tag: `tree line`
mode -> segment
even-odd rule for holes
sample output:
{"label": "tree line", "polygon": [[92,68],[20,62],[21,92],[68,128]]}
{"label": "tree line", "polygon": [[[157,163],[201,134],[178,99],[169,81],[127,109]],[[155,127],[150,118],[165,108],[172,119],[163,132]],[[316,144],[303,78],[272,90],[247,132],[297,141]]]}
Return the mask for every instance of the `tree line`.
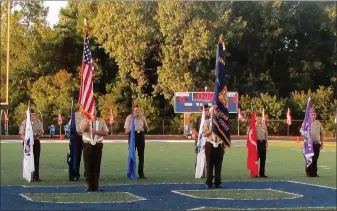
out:
{"label": "tree line", "polygon": [[[105,119],[109,119],[111,109],[117,122],[114,131],[122,131],[122,123],[131,109],[132,100],[134,97],[149,120],[150,132],[155,133],[161,131],[161,119],[167,118],[174,134],[182,126],[183,118],[181,114],[173,114],[173,94],[178,91],[200,91],[206,87],[214,87],[216,44],[219,34],[224,33],[226,40],[226,64],[228,87],[229,91],[238,91],[240,96],[239,105],[245,113],[263,108],[272,119],[285,119],[287,107],[291,108],[294,119],[303,119],[307,97],[311,96],[318,113],[318,117],[326,122],[325,128],[332,133],[334,129],[334,112],[337,106],[337,91],[336,2],[330,2],[203,2],[89,2],[69,1],[68,5],[60,11],[58,24],[51,28],[46,21],[47,9],[38,1],[14,1],[12,6],[20,7],[10,12],[10,51],[9,104],[1,108],[9,110],[11,126],[18,126],[24,118],[24,111],[29,100],[44,114],[46,125],[56,122],[58,111],[69,119],[71,104],[74,94],[79,88],[79,76],[83,50],[83,19],[87,19],[92,54],[96,71],[94,89],[100,114]],[[7,17],[7,2],[3,1],[1,5],[1,84],[5,83],[6,55]],[[280,126],[275,122],[268,125],[276,132]],[[12,127],[11,133],[17,133],[17,127]]]}

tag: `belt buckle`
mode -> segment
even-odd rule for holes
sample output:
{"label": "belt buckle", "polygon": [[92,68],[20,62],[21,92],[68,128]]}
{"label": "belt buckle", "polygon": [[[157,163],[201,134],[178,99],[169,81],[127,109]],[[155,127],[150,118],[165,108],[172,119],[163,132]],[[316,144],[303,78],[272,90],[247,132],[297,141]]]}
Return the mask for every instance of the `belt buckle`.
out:
{"label": "belt buckle", "polygon": [[140,131],[137,131],[137,133],[140,133]]}

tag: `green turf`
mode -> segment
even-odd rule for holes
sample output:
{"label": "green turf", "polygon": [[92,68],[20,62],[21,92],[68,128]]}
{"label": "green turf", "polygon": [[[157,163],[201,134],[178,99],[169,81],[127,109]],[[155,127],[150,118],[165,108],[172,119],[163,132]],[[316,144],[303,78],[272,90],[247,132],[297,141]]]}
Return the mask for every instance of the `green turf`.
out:
{"label": "green turf", "polygon": [[95,192],[97,193],[25,193],[24,196],[28,197],[34,201],[35,202],[59,202],[57,203],[63,202],[80,203],[78,202],[93,203],[111,203],[128,202],[135,201],[139,200],[139,198],[133,195],[123,192],[115,192],[99,193]]}
{"label": "green turf", "polygon": [[294,198],[297,196],[296,195],[285,193],[287,192],[281,192],[273,190],[267,190],[263,189],[263,190],[254,189],[250,190],[234,189],[226,189],[224,190],[201,190],[194,191],[196,190],[192,190],[178,191],[181,193],[189,195],[200,198],[224,199],[241,200],[254,200],[259,199],[263,200],[276,199],[287,199]]}
{"label": "green turf", "polygon": [[[202,183],[206,179],[195,179],[194,174],[195,156],[193,143],[147,143],[145,151],[145,173],[148,178],[147,180],[141,180],[131,181],[126,177],[127,159],[127,144],[120,144],[104,143],[100,183],[101,185],[110,184],[120,184],[161,183]],[[42,143],[41,145],[40,176],[43,181],[39,183],[28,183],[22,177],[22,144],[1,144],[1,185],[66,185],[85,185],[83,178],[83,158],[81,165],[81,181],[77,182],[72,182],[68,181],[68,176],[66,158],[66,154],[68,150],[68,145],[59,143],[50,143],[46,144]],[[326,144],[324,149],[321,153],[318,164],[320,167],[318,172],[321,177],[317,178],[307,178],[304,174],[304,161],[302,153],[294,150],[302,150],[302,144],[276,143],[270,143],[267,155],[266,174],[270,177],[266,180],[290,180],[336,187],[336,146]],[[222,181],[245,181],[250,180],[248,171],[246,167],[246,160],[247,150],[243,144],[240,146],[234,146],[225,152],[222,171]]]}

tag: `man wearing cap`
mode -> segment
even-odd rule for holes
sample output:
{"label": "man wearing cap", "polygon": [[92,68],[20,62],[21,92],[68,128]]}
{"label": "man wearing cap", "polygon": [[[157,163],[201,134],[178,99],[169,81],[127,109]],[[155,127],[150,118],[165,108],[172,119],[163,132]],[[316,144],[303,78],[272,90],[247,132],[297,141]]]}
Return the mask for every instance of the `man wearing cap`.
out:
{"label": "man wearing cap", "polygon": [[[39,169],[39,165],[41,148],[40,137],[44,132],[42,123],[36,118],[36,114],[34,110],[32,108],[31,110],[31,118],[32,128],[34,136],[34,143],[33,147],[34,161],[34,166],[35,170],[33,174],[33,181],[39,182],[43,180],[40,179]],[[24,120],[21,125],[19,131],[20,137],[23,141],[25,137],[26,120]]]}
{"label": "man wearing cap", "polygon": [[324,134],[324,130],[321,124],[317,119],[316,121],[316,116],[317,116],[316,112],[314,108],[311,108],[310,112],[311,120],[311,128],[313,147],[314,155],[312,158],[312,163],[308,166],[310,167],[306,167],[306,175],[309,177],[319,177],[319,175],[317,173],[317,163],[319,156],[320,152],[323,148]]}
{"label": "man wearing cap", "polygon": [[[140,112],[140,107],[139,105],[135,105],[133,109],[133,113],[135,120],[135,146],[137,150],[139,159],[138,171],[138,175],[140,179],[147,179],[144,174],[144,161],[145,141],[145,133],[148,129],[148,125],[145,116],[141,115]],[[126,119],[124,127],[125,129],[125,133],[129,135],[129,143],[130,141],[130,136],[131,126],[132,114],[130,114]]]}
{"label": "man wearing cap", "polygon": [[[79,180],[80,176],[80,167],[82,152],[83,146],[83,142],[82,131],[80,127],[80,125],[82,121],[84,118],[83,114],[79,111],[75,113],[75,122],[77,135],[76,136],[77,147],[76,150],[75,148],[77,157],[76,161],[77,161],[76,165],[77,169],[73,172],[72,179],[75,181]],[[69,126],[71,123],[71,118],[68,124]],[[84,173],[85,175],[85,172]]]}
{"label": "man wearing cap", "polygon": [[266,125],[262,123],[262,118],[261,113],[257,113],[256,116],[256,124],[257,144],[258,155],[260,163],[259,176],[262,178],[267,178],[267,177],[265,174],[266,152],[267,152],[268,144],[268,140],[267,142],[268,136],[267,126]]}
{"label": "man wearing cap", "polygon": [[[201,121],[201,116],[196,119],[196,120],[192,122],[192,136],[195,140],[195,153],[196,155],[195,168],[197,163],[198,148],[197,143],[198,145],[198,140],[199,132]],[[205,112],[205,117],[208,116],[209,116],[209,108],[208,104],[204,104],[203,107],[203,108]],[[204,170],[202,175],[201,178],[205,178],[206,166],[205,164],[205,170]]]}
{"label": "man wearing cap", "polygon": [[224,153],[224,147],[225,147],[221,140],[216,136],[212,134],[212,121],[211,117],[213,108],[211,107],[209,110],[208,114],[205,118],[205,121],[203,127],[203,135],[206,139],[205,148],[206,161],[207,171],[207,179],[205,183],[208,188],[212,188],[213,184],[213,170],[214,168],[215,179],[214,177],[214,182],[215,188],[221,188],[221,171]]}
{"label": "man wearing cap", "polygon": [[95,110],[94,120],[90,122],[84,117],[80,124],[80,128],[83,133],[83,155],[85,171],[85,177],[87,185],[86,191],[99,191],[99,182],[101,162],[102,157],[103,141],[103,137],[108,135],[109,130],[104,120],[100,118],[96,118],[96,112]]}

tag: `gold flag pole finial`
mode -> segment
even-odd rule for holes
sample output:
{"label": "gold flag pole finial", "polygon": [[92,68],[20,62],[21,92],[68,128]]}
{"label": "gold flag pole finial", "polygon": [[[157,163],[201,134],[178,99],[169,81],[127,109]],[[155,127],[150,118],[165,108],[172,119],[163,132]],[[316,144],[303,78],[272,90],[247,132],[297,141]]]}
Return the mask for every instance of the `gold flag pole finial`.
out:
{"label": "gold flag pole finial", "polygon": [[83,30],[83,34],[84,42],[85,42],[87,31],[87,21],[85,17],[84,19],[84,23]]}

